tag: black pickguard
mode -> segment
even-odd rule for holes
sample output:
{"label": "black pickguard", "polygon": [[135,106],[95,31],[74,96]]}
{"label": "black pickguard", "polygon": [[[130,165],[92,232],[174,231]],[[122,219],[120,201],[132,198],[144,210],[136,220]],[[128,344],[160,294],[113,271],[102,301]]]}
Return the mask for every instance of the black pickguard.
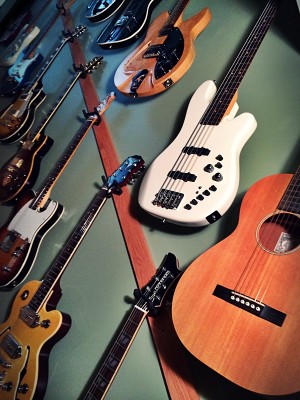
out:
{"label": "black pickguard", "polygon": [[156,58],[157,62],[155,66],[154,73],[155,79],[158,79],[165,75],[173,69],[180,59],[182,55],[184,48],[184,40],[183,36],[181,32],[178,28],[174,28],[173,30],[169,32],[167,37],[163,44],[155,45],[150,46],[144,54],[143,57],[146,58]]}

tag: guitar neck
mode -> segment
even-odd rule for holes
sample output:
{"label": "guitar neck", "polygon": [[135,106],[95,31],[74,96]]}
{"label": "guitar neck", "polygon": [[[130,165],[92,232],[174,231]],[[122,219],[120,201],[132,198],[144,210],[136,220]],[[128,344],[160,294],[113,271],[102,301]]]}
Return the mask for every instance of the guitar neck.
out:
{"label": "guitar neck", "polygon": [[50,269],[41,283],[39,288],[27,306],[27,311],[34,315],[37,315],[41,308],[49,298],[49,296],[54,289],[76,251],[82,241],[105,203],[110,193],[110,191],[104,186],[95,197],[85,212],[79,223],[69,238],[66,244],[54,262]]}
{"label": "guitar neck", "polygon": [[26,140],[33,141],[40,136],[60,106],[71,90],[82,74],[82,72],[79,72],[75,77],[69,84],[65,90],[62,96],[59,98],[46,117],[42,122],[39,127],[37,133],[29,133]]}
{"label": "guitar neck", "polygon": [[46,35],[50,30],[60,15],[65,15],[65,8],[62,6],[57,6],[58,11],[54,16],[47,27],[43,30],[43,32],[39,34],[35,40],[29,45],[25,52],[24,57],[25,59],[33,57],[36,50],[39,45]]}
{"label": "guitar neck", "polygon": [[173,29],[175,24],[182,13],[189,2],[191,0],[179,0],[172,10],[167,21],[159,32],[159,36],[163,36],[167,34],[168,34],[169,31]]}
{"label": "guitar neck", "polygon": [[292,179],[285,192],[278,206],[278,209],[281,210],[297,214],[300,214],[300,167],[298,167],[298,169],[292,178]]}
{"label": "guitar neck", "polygon": [[54,61],[64,46],[68,41],[67,37],[66,39],[63,39],[48,58],[47,62],[44,65],[35,77],[32,84],[31,83],[30,87],[26,86],[26,91],[33,90],[42,80],[42,79],[47,71]]}
{"label": "guitar neck", "polygon": [[148,313],[145,302],[141,298],[131,312],[116,340],[95,377],[92,383],[84,396],[84,400],[103,399],[111,385],[133,341],[142,324]]}
{"label": "guitar neck", "polygon": [[98,119],[97,115],[91,116],[85,121],[83,125],[76,134],[70,144],[64,152],[53,168],[50,174],[42,185],[38,191],[31,204],[30,203],[30,208],[34,210],[43,207],[44,203],[48,198],[51,191],[58,179],[66,167],[79,146],[91,127]]}
{"label": "guitar neck", "polygon": [[251,32],[230,69],[220,86],[213,100],[202,117],[200,122],[204,125],[218,125],[221,121],[243,78],[267,32],[277,12],[281,0],[269,0],[262,13]]}

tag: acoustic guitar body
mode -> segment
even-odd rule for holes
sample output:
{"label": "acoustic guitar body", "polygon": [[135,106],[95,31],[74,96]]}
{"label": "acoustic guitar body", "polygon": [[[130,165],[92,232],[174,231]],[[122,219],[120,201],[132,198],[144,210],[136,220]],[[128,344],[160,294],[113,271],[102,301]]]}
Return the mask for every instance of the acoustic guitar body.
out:
{"label": "acoustic guitar body", "polygon": [[173,301],[172,312],[175,329],[184,346],[199,360],[224,377],[238,385],[251,391],[267,395],[285,395],[300,391],[300,344],[299,340],[300,320],[300,253],[299,249],[300,233],[299,214],[279,210],[277,207],[291,179],[291,175],[281,174],[264,178],[252,186],[246,194],[242,203],[238,226],[232,234],[197,258],[185,271],[176,288]]}
{"label": "acoustic guitar body", "polygon": [[182,13],[174,25],[174,29],[170,30],[169,35],[158,35],[162,28],[166,23],[169,17],[169,13],[165,12],[158,16],[150,26],[142,43],[131,53],[125,59],[120,65],[115,73],[114,82],[119,91],[126,95],[134,97],[141,96],[139,97],[154,95],[167,89],[175,83],[183,76],[193,63],[195,56],[195,49],[194,42],[196,38],[200,33],[209,24],[211,17],[210,9],[206,8],[184,22],[182,19]]}

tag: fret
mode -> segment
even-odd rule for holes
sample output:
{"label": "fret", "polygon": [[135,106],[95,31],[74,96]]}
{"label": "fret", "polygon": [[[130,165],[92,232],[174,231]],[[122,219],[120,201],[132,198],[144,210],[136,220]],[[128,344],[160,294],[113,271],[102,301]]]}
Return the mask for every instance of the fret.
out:
{"label": "fret", "polygon": [[161,266],[156,273],[144,287],[134,292],[135,297],[139,299],[131,311],[121,331],[108,353],[87,392],[84,397],[84,400],[89,400],[94,398],[103,399],[111,384],[128,350],[142,323],[148,314],[149,310],[161,304],[162,299],[168,288],[181,273],[177,266],[177,261],[175,256],[171,253],[169,253]]}
{"label": "fret", "polygon": [[221,121],[225,113],[249,67],[276,14],[280,1],[276,0],[269,1],[247,39],[219,88],[213,100],[202,117],[200,122],[204,125],[218,125]]}
{"label": "fret", "polygon": [[160,30],[158,34],[159,36],[163,36],[167,34],[168,34],[168,32],[174,28],[174,25],[184,10],[190,0],[180,0],[174,7],[170,14],[168,19],[164,25]]}
{"label": "fret", "polygon": [[[91,203],[74,232],[71,235],[66,244],[54,262],[41,284],[39,288],[28,305],[37,311],[50,292],[54,287],[69,263],[75,250],[83,239],[94,220],[96,216],[99,212],[107,198],[108,191],[104,186]],[[78,230],[80,230],[80,234],[77,234]]]}

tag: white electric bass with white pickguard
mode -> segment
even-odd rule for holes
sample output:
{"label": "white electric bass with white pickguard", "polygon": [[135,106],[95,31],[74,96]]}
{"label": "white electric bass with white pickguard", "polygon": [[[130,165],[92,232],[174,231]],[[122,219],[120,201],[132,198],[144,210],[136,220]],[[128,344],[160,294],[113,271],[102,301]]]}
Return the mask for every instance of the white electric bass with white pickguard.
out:
{"label": "white electric bass with white pickguard", "polygon": [[249,113],[244,113],[236,117],[238,107],[237,102],[237,90],[275,15],[279,4],[279,0],[269,0],[261,15],[220,86],[218,91],[213,81],[206,81],[197,90],[191,98],[183,125],[177,137],[153,162],[144,176],[140,189],[138,199],[142,208],[154,216],[171,223],[189,226],[203,226],[215,222],[225,213],[232,203],[236,195],[239,184],[239,158],[241,150],[256,128],[257,124],[253,115]]}

